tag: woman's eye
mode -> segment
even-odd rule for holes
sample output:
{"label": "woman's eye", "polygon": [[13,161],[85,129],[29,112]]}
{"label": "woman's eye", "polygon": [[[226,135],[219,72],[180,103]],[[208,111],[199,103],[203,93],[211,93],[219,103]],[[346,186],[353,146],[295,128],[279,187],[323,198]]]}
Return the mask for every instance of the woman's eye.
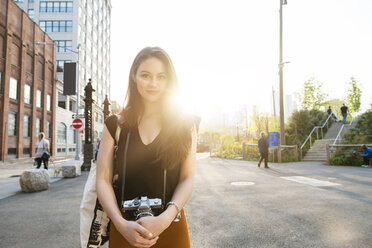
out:
{"label": "woman's eye", "polygon": [[150,76],[147,74],[142,74],[141,77],[145,79],[148,79]]}
{"label": "woman's eye", "polygon": [[166,76],[165,75],[162,75],[158,76],[158,79],[163,80],[167,79],[166,78]]}

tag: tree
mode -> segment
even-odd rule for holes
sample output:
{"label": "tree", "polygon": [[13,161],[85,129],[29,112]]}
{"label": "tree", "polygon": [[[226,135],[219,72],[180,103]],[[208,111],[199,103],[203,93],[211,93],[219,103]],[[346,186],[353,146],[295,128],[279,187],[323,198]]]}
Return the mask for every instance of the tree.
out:
{"label": "tree", "polygon": [[324,105],[326,97],[328,96],[326,93],[322,92],[322,85],[323,84],[318,81],[316,81],[314,77],[312,77],[304,83],[304,87],[303,91],[299,96],[299,101],[302,109],[305,110],[319,110],[320,107]]}
{"label": "tree", "polygon": [[357,112],[360,110],[361,100],[360,102],[361,96],[361,90],[358,86],[358,83],[354,77],[351,77],[350,80],[349,85],[348,94],[346,98],[346,101],[348,105],[349,111],[353,113],[353,112]]}

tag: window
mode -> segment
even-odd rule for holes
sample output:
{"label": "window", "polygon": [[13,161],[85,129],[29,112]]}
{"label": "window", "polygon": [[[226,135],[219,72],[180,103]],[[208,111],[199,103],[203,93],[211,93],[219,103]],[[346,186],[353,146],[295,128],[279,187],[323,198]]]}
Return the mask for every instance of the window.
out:
{"label": "window", "polygon": [[56,61],[57,67],[57,72],[63,72],[64,68],[64,63],[71,62],[71,60],[58,60]]}
{"label": "window", "polygon": [[23,148],[23,155],[24,157],[29,156],[30,156],[30,148]]}
{"label": "window", "polygon": [[35,133],[37,138],[38,136],[41,131],[41,119],[40,118],[36,118],[36,132]]}
{"label": "window", "polygon": [[24,102],[28,104],[31,104],[31,86],[27,84],[25,84],[24,91]]}
{"label": "window", "polygon": [[14,0],[14,2],[23,2],[23,0]]}
{"label": "window", "polygon": [[63,143],[65,144],[67,140],[67,128],[65,124],[63,123],[59,123],[57,131],[57,142],[59,143]]}
{"label": "window", "polygon": [[16,100],[17,100],[17,99],[18,93],[17,95],[18,82],[15,78],[11,77],[10,76],[10,80],[9,97]]}
{"label": "window", "polygon": [[51,124],[48,120],[46,123],[46,136],[47,138],[51,138]]}
{"label": "window", "polygon": [[31,19],[34,19],[34,9],[28,9],[27,13]]}
{"label": "window", "polygon": [[34,0],[29,0],[29,3],[34,3]]}
{"label": "window", "polygon": [[30,127],[30,116],[28,115],[24,115],[24,118],[23,123],[24,121],[23,125],[24,123],[23,130],[23,136],[26,137],[30,137],[30,131],[29,133]]}
{"label": "window", "polygon": [[45,32],[72,32],[72,21],[40,21],[39,24],[41,29]]}
{"label": "window", "polygon": [[17,131],[16,124],[16,120],[17,114],[14,112],[10,111],[8,115],[8,136],[16,136],[16,129]]}
{"label": "window", "polygon": [[42,91],[38,89],[37,91],[36,102],[36,107],[41,108],[42,106]]}
{"label": "window", "polygon": [[72,41],[70,40],[58,40],[60,41],[56,41],[57,48],[57,52],[71,52],[72,50]]}
{"label": "window", "polygon": [[58,106],[64,109],[66,109],[66,95],[65,97],[62,93],[58,92]]}
{"label": "window", "polygon": [[69,109],[71,112],[75,112],[76,110],[76,101],[75,101],[71,99],[70,98],[69,105]]}
{"label": "window", "polygon": [[47,111],[51,111],[51,95],[48,94],[47,97]]}

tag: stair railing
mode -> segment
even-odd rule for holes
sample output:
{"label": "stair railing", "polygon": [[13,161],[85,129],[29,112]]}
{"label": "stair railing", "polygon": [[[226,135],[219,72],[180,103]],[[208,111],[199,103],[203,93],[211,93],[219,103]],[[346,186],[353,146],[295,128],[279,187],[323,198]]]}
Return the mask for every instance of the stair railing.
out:
{"label": "stair railing", "polygon": [[321,131],[321,135],[323,139],[324,135],[323,129],[324,129],[326,125],[328,130],[329,124],[329,120],[331,119],[332,115],[337,119],[337,117],[333,114],[335,113],[331,113],[326,120],[322,126],[315,126],[312,130],[309,135],[306,139],[304,143],[301,145],[300,150],[300,159],[302,159],[303,158],[302,153],[304,147],[309,140],[310,144],[310,148],[312,145],[312,136],[315,131],[316,131],[317,137],[318,140],[319,138],[319,128]]}
{"label": "stair railing", "polygon": [[345,126],[346,125],[347,125],[351,126],[354,120],[354,116],[350,116],[352,117],[350,123],[348,124],[343,124],[339,131],[337,136],[333,143],[333,145],[337,145],[335,144],[337,143],[340,138],[341,140],[341,135],[343,130]]}

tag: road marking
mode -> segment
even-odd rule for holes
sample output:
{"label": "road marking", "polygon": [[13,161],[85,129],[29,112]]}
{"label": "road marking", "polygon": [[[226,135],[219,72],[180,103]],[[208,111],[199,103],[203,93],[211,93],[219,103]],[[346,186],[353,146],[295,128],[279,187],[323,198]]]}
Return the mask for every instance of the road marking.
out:
{"label": "road marking", "polygon": [[237,182],[231,182],[231,185],[238,186],[250,186],[256,184],[253,182],[239,181]]}
{"label": "road marking", "polygon": [[337,186],[342,184],[332,183],[333,182],[319,180],[307,177],[299,176],[290,176],[288,177],[281,177],[281,178],[292,181],[304,184],[306,184],[317,187],[326,186]]}

